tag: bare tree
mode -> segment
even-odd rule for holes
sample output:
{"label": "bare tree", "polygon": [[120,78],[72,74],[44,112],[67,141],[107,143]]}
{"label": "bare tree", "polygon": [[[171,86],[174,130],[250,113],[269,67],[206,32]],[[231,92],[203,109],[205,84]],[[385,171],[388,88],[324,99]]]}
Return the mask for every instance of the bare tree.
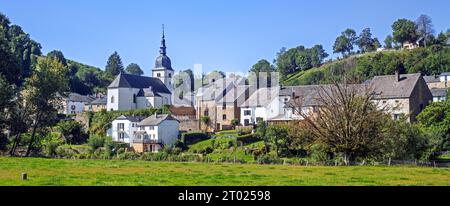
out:
{"label": "bare tree", "polygon": [[425,48],[427,45],[427,40],[432,36],[434,32],[433,28],[432,19],[427,15],[421,14],[416,21],[417,29],[418,32],[421,37],[423,38]]}
{"label": "bare tree", "polygon": [[[383,134],[382,130],[386,118],[390,117],[382,111],[385,109],[378,106],[371,100],[374,94],[369,85],[363,84],[350,84],[348,80],[344,77],[343,83],[339,83],[335,82],[329,85],[321,85],[316,88],[317,91],[309,94],[300,94],[290,103],[295,113],[301,116],[307,124],[309,124],[313,134],[317,141],[327,146],[332,152],[342,154],[346,165],[347,165],[357,157],[366,157],[378,151],[383,138]],[[318,108],[312,110],[306,109],[304,103],[308,95],[313,95]]]}

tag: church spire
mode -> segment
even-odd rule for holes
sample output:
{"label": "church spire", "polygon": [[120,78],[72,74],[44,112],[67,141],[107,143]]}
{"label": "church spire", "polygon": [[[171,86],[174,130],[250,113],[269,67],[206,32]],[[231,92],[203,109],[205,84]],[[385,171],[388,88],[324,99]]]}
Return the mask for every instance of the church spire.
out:
{"label": "church spire", "polygon": [[164,28],[164,24],[162,24],[162,37],[160,50],[160,54],[165,56],[166,55],[166,51],[165,38]]}

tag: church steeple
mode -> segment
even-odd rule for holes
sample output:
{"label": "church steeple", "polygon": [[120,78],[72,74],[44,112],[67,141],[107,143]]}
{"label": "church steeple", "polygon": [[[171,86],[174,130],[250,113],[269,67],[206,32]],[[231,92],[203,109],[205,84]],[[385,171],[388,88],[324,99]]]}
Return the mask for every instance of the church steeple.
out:
{"label": "church steeple", "polygon": [[164,23],[162,26],[162,37],[160,50],[160,54],[165,56],[166,54],[166,49],[165,38],[164,27]]}

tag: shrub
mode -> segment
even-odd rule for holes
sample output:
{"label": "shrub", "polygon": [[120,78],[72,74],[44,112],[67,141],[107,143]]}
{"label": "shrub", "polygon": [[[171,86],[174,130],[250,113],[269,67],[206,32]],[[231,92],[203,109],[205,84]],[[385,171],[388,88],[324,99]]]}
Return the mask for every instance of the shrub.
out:
{"label": "shrub", "polygon": [[100,136],[96,135],[92,135],[88,140],[88,144],[91,148],[94,151],[101,147],[103,147],[105,143],[105,139],[107,138]]}
{"label": "shrub", "polygon": [[66,142],[66,143],[73,144],[78,144],[86,142],[88,136],[87,135],[83,130],[83,126],[79,123],[75,121],[60,121],[56,126],[57,130],[61,133]]}
{"label": "shrub", "polygon": [[243,143],[244,144],[248,144],[253,143],[261,140],[255,135],[253,134],[247,134],[245,135],[239,136],[237,137],[237,141],[239,141]]}
{"label": "shrub", "polygon": [[325,162],[327,159],[327,151],[325,146],[321,144],[315,144],[310,147],[310,156],[312,161],[317,162]]}
{"label": "shrub", "polygon": [[51,132],[53,133],[48,133],[47,136],[45,136],[41,143],[43,147],[45,155],[52,157],[56,155],[57,155],[57,153],[56,151],[59,145],[60,146],[63,142],[63,141],[60,137],[59,133],[57,133]]}
{"label": "shrub", "polygon": [[193,132],[189,133],[183,133],[181,136],[181,141],[186,145],[191,145],[197,143],[197,142],[205,140],[209,138],[207,134],[200,132]]}
{"label": "shrub", "polygon": [[269,154],[263,154],[265,155],[260,155],[257,159],[257,163],[260,164],[279,164],[283,163],[283,160],[278,158],[273,155]]}
{"label": "shrub", "polygon": [[234,138],[213,138],[211,142],[213,150],[214,149],[219,149],[223,150],[228,149],[236,145],[236,139]]}

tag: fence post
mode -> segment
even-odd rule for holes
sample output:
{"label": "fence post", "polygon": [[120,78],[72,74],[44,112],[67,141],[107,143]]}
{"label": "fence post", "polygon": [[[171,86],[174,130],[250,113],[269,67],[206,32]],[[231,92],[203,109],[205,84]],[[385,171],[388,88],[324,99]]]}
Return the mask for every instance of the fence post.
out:
{"label": "fence post", "polygon": [[27,173],[22,173],[21,176],[22,181],[23,180],[27,180]]}
{"label": "fence post", "polygon": [[435,169],[436,165],[436,162],[434,160],[433,162],[433,166]]}
{"label": "fence post", "polygon": [[388,166],[391,166],[391,158],[389,156],[388,162]]}
{"label": "fence post", "polygon": [[308,165],[309,161],[307,159],[306,162],[306,168]]}

